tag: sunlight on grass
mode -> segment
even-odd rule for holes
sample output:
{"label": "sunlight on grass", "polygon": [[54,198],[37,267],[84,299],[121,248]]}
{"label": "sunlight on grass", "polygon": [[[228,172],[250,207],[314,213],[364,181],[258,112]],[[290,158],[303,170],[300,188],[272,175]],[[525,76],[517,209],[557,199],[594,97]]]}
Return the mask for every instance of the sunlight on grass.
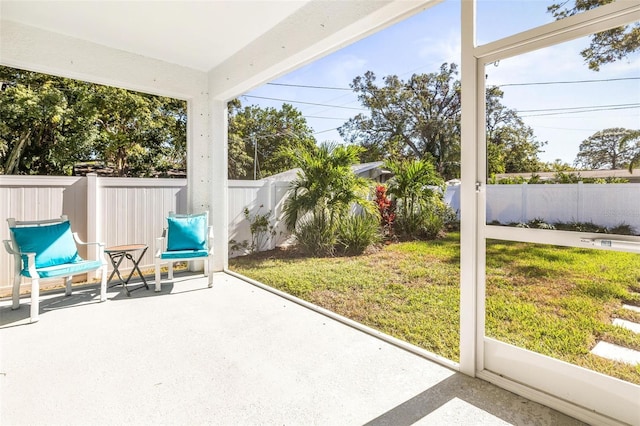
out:
{"label": "sunlight on grass", "polygon": [[[598,340],[602,340],[640,350],[640,335],[612,324],[612,319],[618,317],[639,321],[640,314],[622,308],[623,303],[640,304],[640,256],[632,254],[558,247],[512,242],[490,241],[487,246],[487,297],[486,335],[502,341],[635,383],[640,384],[640,367],[634,367],[596,357],[589,352]],[[230,269],[454,361],[459,361],[459,233],[451,233],[444,239],[426,242],[406,242],[383,246],[379,251],[361,256],[317,258],[296,257],[285,251],[275,251],[252,256],[230,259]]]}

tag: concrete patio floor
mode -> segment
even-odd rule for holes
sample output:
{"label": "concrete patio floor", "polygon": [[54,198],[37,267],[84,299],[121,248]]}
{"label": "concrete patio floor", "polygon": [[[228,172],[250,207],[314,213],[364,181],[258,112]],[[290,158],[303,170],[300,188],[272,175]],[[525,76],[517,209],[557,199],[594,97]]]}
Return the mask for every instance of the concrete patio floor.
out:
{"label": "concrete patio floor", "polygon": [[450,425],[579,425],[579,421],[477,379],[470,378],[378,339],[227,274],[218,273],[210,290],[202,276],[178,275],[173,283],[164,284],[162,293],[141,289],[128,298],[120,287],[110,289],[107,303],[97,303],[98,288],[90,285],[65,298],[63,291],[42,295],[40,323],[28,324],[29,298],[23,298],[21,309],[11,312],[9,299],[0,302],[0,425],[37,424],[67,424],[90,425],[106,424],[333,425],[402,425],[417,424]]}

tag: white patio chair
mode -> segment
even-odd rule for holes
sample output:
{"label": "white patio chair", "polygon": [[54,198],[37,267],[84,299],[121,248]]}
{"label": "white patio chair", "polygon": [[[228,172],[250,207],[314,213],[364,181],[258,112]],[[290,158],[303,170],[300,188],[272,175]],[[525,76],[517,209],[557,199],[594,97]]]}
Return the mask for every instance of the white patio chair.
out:
{"label": "white patio chair", "polygon": [[175,261],[191,261],[200,259],[204,260],[204,273],[208,278],[208,287],[212,287],[213,283],[212,267],[213,257],[213,229],[208,223],[208,212],[197,214],[176,214],[170,211],[167,220],[168,227],[163,230],[162,237],[156,238],[154,249],[155,267],[155,292],[161,291],[161,267],[162,263],[168,263],[168,280],[173,280],[173,267]]}
{"label": "white patio chair", "polygon": [[[37,322],[39,318],[39,287],[40,279],[65,277],[65,295],[71,295],[72,277],[79,274],[102,269],[100,293],[100,301],[106,301],[107,264],[103,256],[104,244],[93,242],[86,243],[81,241],[76,233],[72,233],[67,216],[63,215],[57,219],[33,221],[18,221],[13,218],[8,218],[11,240],[4,240],[5,249],[14,257],[14,275],[12,297],[12,309],[19,309],[20,285],[23,277],[31,278],[31,301],[30,322]],[[98,260],[84,260],[79,256],[77,245],[97,245],[99,251]]]}

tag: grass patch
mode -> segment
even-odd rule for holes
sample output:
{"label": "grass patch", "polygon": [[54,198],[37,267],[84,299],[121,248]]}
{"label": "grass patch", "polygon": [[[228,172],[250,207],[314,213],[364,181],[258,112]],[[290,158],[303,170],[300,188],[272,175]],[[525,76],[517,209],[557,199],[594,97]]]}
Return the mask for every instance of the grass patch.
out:
{"label": "grass patch", "polygon": [[[640,350],[640,336],[612,324],[612,319],[617,317],[634,320],[640,315],[620,308],[623,303],[640,304],[640,256],[634,254],[549,246],[516,242],[488,241],[487,246],[487,297],[486,334],[502,341],[635,383],[640,385],[640,367],[634,367],[596,357],[589,352],[599,339]],[[388,245],[376,252],[350,257],[311,258],[294,255],[289,251],[277,250],[256,255],[230,259],[230,269],[454,361],[459,361],[459,233],[451,233],[443,239],[426,242],[406,242]]]}

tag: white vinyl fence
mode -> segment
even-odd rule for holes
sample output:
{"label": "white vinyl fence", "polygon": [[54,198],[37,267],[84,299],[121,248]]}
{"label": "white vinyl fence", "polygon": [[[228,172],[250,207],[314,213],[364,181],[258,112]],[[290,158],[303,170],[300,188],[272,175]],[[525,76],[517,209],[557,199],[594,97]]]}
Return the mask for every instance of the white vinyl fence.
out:
{"label": "white vinyl fence", "polygon": [[[140,264],[145,269],[153,266],[153,243],[165,226],[168,211],[187,212],[187,179],[104,178],[93,175],[82,177],[11,176],[0,176],[0,240],[9,239],[9,232],[6,219],[12,217],[21,220],[34,220],[58,217],[64,213],[69,217],[73,230],[85,241],[102,241],[108,246],[135,243],[146,243],[149,247]],[[251,240],[249,225],[242,212],[246,206],[252,215],[271,212],[271,221],[275,229],[275,236],[269,238],[263,249],[271,249],[288,238],[284,226],[277,218],[281,217],[283,200],[288,188],[288,182],[249,181],[230,180],[229,185],[229,238],[239,242]],[[11,286],[13,261],[4,248],[0,246],[0,293],[6,293]],[[79,253],[85,257],[89,253]]]}
{"label": "white vinyl fence", "polygon": [[[486,191],[487,207],[487,224],[496,221],[502,224],[523,223],[536,219],[541,219],[548,223],[590,222],[600,226],[613,227],[623,224],[632,226],[636,233],[640,232],[640,183],[614,184],[585,184],[581,182],[575,184],[549,184],[487,185]],[[448,186],[444,200],[459,212],[459,194],[460,186]]]}
{"label": "white vinyl fence", "polygon": [[[187,212],[186,179],[100,178],[94,175],[83,177],[0,176],[0,239],[9,239],[6,218],[13,217],[23,221],[58,217],[62,214],[68,215],[74,229],[84,241],[102,241],[108,246],[131,243],[145,243],[150,247],[141,263],[142,268],[153,267],[152,250],[154,239],[161,235],[168,211]],[[614,226],[625,223],[640,231],[640,184],[579,184],[561,185],[491,185],[487,186],[487,222],[497,220],[501,223],[524,222],[538,218],[551,222],[591,222],[604,226]],[[242,212],[246,206],[252,215],[270,213],[271,222],[275,229],[275,236],[269,238],[263,249],[271,249],[283,243],[289,237],[282,221],[282,209],[289,183],[280,181],[233,181],[229,182],[229,238],[239,243],[251,240],[249,225]],[[12,261],[4,249],[0,247],[0,292],[5,293],[11,287]],[[459,209],[459,186],[449,186],[444,198],[455,210]]]}

